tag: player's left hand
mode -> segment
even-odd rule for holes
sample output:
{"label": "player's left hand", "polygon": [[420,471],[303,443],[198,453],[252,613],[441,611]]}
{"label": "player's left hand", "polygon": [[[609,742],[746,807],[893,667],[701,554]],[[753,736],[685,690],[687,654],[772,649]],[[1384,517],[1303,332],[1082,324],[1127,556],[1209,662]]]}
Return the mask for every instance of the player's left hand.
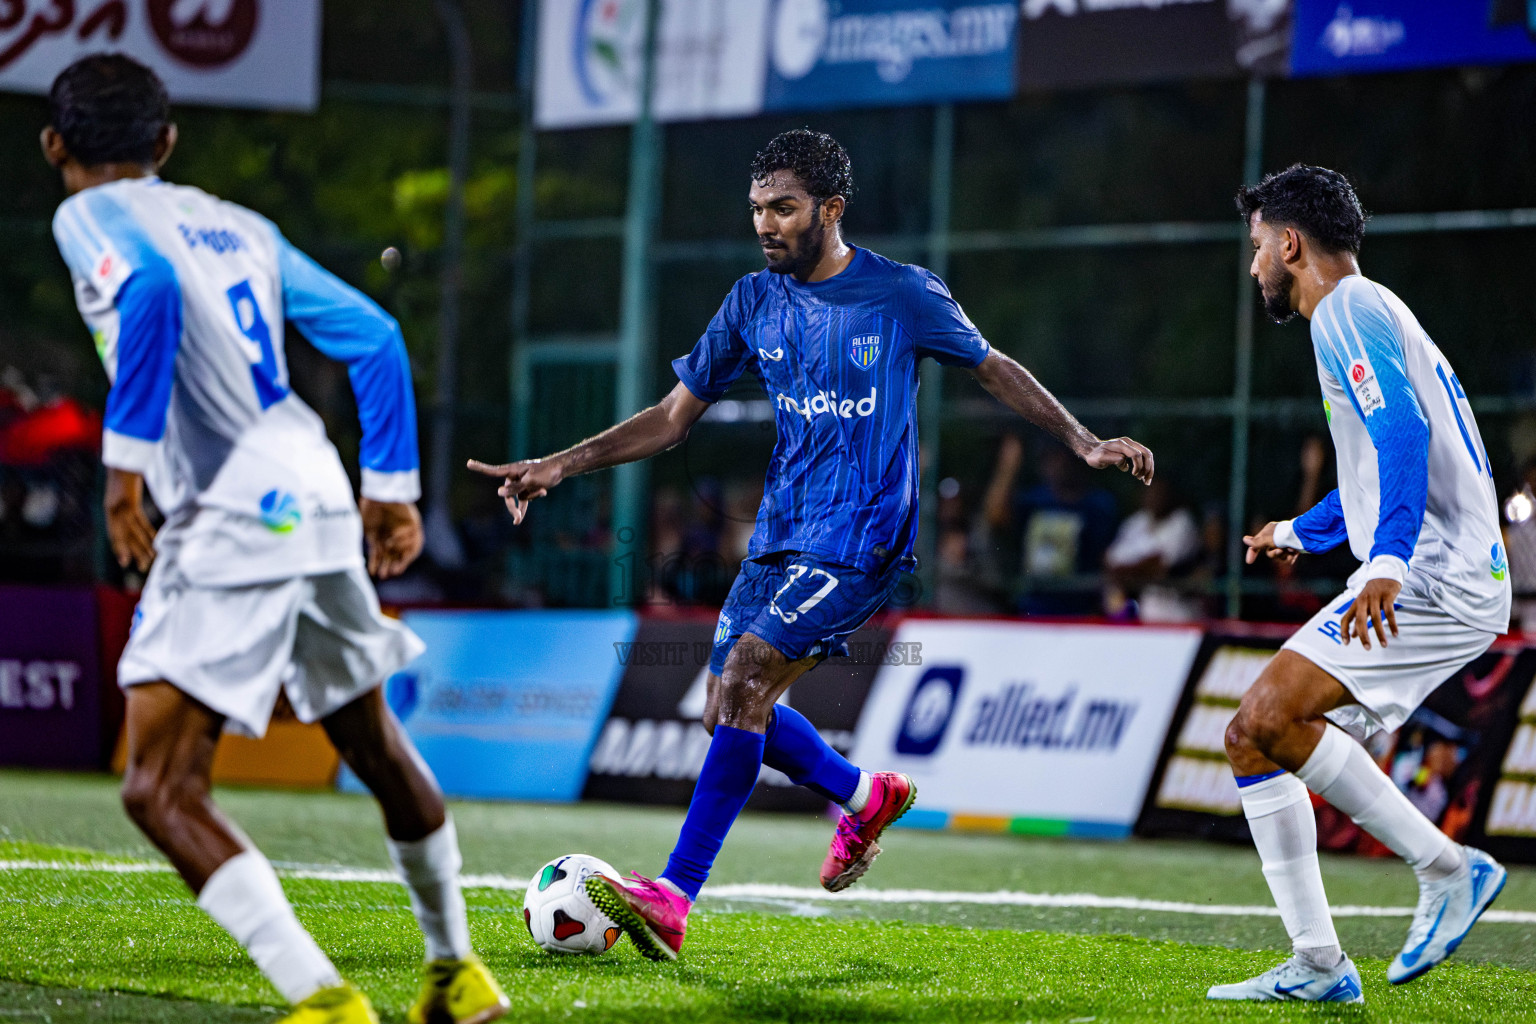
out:
{"label": "player's left hand", "polygon": [[1154,456],[1150,449],[1127,437],[1122,437],[1098,442],[1083,455],[1083,460],[1091,467],[1097,469],[1114,467],[1131,473],[1144,484],[1150,484],[1154,475]]}
{"label": "player's left hand", "polygon": [[1390,628],[1391,634],[1395,637],[1399,635],[1395,619],[1394,602],[1401,590],[1401,585],[1394,580],[1382,578],[1369,580],[1341,620],[1343,644],[1348,645],[1352,636],[1358,637],[1367,651],[1371,648],[1370,633],[1374,631],[1383,648],[1388,645],[1383,622]]}
{"label": "player's left hand", "polygon": [[502,498],[515,524],[521,524],[533,499],[544,496],[563,479],[563,471],[556,459],[533,459],[509,464],[487,464],[477,460],[469,460],[467,467],[471,470],[486,476],[502,478],[503,482],[497,492]]}
{"label": "player's left hand", "polygon": [[380,580],[400,575],[421,553],[424,541],[421,517],[414,503],[374,501],[365,497],[360,500],[359,505],[367,551],[367,565],[369,573]]}

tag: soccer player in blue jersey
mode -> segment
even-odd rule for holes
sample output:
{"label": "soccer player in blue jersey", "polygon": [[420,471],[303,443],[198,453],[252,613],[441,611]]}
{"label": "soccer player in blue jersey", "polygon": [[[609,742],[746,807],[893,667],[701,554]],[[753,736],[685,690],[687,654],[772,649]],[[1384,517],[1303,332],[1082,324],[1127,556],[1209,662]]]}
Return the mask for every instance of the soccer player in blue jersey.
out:
{"label": "soccer player in blue jersey", "polygon": [[692,352],[672,363],[680,383],[659,404],[588,440],[544,459],[492,466],[472,461],[472,469],[504,480],[499,492],[519,522],[531,501],[571,476],[649,457],[680,443],[706,410],[746,371],[758,378],[773,402],[778,435],[748,556],[722,610],[715,635],[704,723],[713,736],[677,845],[658,879],[589,880],[589,893],[651,959],[673,959],[682,945],[688,911],[765,763],[844,808],[821,873],[822,885],[835,892],[857,881],[880,851],[878,838],[915,800],[913,780],[898,773],[861,771],[832,749],[800,713],[774,702],[797,678],[824,658],[843,651],[845,638],[886,602],[911,558],[918,525],[917,383],[921,358],[969,369],[990,392],[1015,412],[1052,433],[1091,467],[1120,467],[1148,483],[1154,474],[1153,453],[1128,438],[1101,440],[1084,428],[1019,363],[991,349],[937,277],[921,267],[900,264],[844,241],[840,222],[853,187],[850,159],[834,138],[798,129],[775,137],[752,163],[748,203],[768,268],[738,281]]}
{"label": "soccer player in blue jersey", "polygon": [[[378,306],[304,256],[264,217],[191,187],[169,183],[157,175],[177,141],[165,88],[151,70],[123,55],[96,55],[72,63],[52,84],[43,151],[69,193],[56,214],[53,231],[109,379],[103,435],[107,533],[119,562],[149,572],[117,674],[126,694],[127,762],[121,795],[128,814],[180,873],[204,910],[239,942],[293,1009],[284,1024],[378,1024],[366,997],[343,979],[293,913],[270,863],[211,801],[211,769],[223,731],[261,737],[281,691],[302,721],[317,722],[381,805],[389,848],[427,944],[422,988],[406,1019],[477,1024],[502,1016],[511,1005],[470,947],[456,833],[436,781],[382,698],[380,683],[424,649],[408,627],[382,614],[368,575],[396,576],[422,548],[414,403],[409,365],[399,325]],[[325,355],[347,363],[362,426],[360,502],[318,416],[290,388],[282,331],[289,320]],[[166,520],[157,533],[143,511],[146,488]]]}
{"label": "soccer player in blue jersey", "polygon": [[1313,508],[1292,520],[1270,523],[1246,539],[1250,564],[1260,556],[1287,561],[1346,543],[1361,564],[1340,594],[1294,634],[1246,693],[1224,736],[1246,819],[1295,954],[1281,965],[1245,981],[1211,987],[1210,999],[1363,1002],[1360,976],[1334,931],[1316,852],[1316,825],[1308,790],[1332,804],[1413,867],[1421,893],[1405,944],[1386,971],[1393,984],[1414,980],[1452,954],[1503,886],[1508,873],[1485,852],[1453,842],[1408,800],[1359,741],[1379,731],[1395,731],[1444,680],[1485,651],[1507,627],[1512,602],[1491,467],[1469,404],[1451,365],[1400,298],[1361,273],[1358,258],[1366,217],[1347,178],[1325,168],[1297,164],[1239,192],[1237,203],[1254,245],[1251,273],[1260,283],[1265,310],[1279,323],[1299,314],[1307,319],[1331,435],[1338,453],[1338,487]]}

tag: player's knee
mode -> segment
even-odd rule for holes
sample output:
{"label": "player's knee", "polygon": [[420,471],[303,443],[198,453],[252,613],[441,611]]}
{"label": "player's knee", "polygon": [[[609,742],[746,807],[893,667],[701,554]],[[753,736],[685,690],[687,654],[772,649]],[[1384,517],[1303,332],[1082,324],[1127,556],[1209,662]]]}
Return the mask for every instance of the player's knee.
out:
{"label": "player's knee", "polygon": [[1229,759],[1235,762],[1253,753],[1258,749],[1249,736],[1242,718],[1241,711],[1233,716],[1226,728],[1224,736],[1225,749]]}
{"label": "player's knee", "polygon": [[1293,718],[1274,705],[1266,702],[1249,703],[1245,701],[1228,726],[1225,738],[1228,754],[1240,754],[1256,751],[1267,754],[1272,750],[1294,723]]}

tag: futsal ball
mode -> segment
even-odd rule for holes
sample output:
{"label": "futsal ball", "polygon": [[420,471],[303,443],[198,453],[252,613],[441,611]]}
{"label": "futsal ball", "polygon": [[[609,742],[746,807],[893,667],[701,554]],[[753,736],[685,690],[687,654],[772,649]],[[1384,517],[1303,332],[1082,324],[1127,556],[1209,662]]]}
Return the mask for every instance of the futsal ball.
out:
{"label": "futsal ball", "polygon": [[585,881],[596,874],[618,879],[620,875],[614,867],[597,858],[580,853],[558,857],[542,867],[529,884],[524,900],[523,913],[526,925],[536,944],[548,952],[600,954],[611,948],[622,934],[622,929],[592,903],[585,889]]}

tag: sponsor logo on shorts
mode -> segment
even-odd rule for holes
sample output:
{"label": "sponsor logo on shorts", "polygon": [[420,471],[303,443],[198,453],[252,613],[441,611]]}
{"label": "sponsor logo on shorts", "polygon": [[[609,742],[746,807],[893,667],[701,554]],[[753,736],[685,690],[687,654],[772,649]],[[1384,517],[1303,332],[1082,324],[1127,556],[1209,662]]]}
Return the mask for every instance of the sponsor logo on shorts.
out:
{"label": "sponsor logo on shorts", "polygon": [[295,497],[284,491],[275,489],[264,494],[260,500],[260,519],[273,533],[286,534],[292,532],[302,519],[303,514]]}
{"label": "sponsor logo on shorts", "polygon": [[1491,575],[1495,580],[1502,581],[1506,579],[1508,572],[1508,563],[1506,554],[1502,544],[1497,542],[1492,545],[1491,552]]}

